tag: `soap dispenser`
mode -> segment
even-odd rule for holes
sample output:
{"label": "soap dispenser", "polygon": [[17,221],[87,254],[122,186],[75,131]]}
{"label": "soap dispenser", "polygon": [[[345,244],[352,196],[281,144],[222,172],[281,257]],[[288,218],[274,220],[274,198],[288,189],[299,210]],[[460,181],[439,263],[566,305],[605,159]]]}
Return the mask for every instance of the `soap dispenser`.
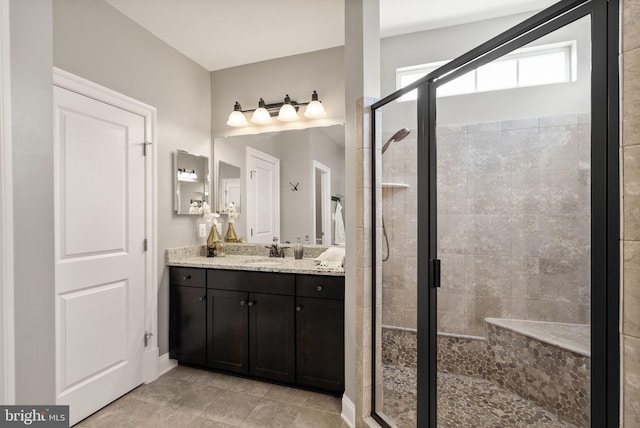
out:
{"label": "soap dispenser", "polygon": [[297,236],[297,240],[295,244],[294,245],[294,255],[295,259],[302,259],[303,255],[303,247],[301,242],[300,241],[300,236]]}

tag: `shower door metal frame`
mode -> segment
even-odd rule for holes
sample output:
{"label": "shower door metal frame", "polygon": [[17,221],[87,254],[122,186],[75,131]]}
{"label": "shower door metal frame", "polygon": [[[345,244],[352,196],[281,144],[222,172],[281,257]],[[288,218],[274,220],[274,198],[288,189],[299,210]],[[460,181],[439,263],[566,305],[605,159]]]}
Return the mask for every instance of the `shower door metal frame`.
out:
{"label": "shower door metal frame", "polygon": [[[418,260],[425,261],[418,264],[418,320],[417,427],[437,427],[437,288],[439,284],[439,269],[437,257],[436,164],[436,93],[437,87],[571,23],[587,16],[591,16],[591,151],[591,426],[596,427],[613,427],[619,425],[620,382],[619,315],[620,275],[619,133],[619,0],[562,0],[411,84],[372,104],[372,147],[376,148],[376,111],[417,88],[418,168]],[[372,261],[373,308],[376,308],[376,236],[374,227]],[[376,413],[375,390],[372,394],[372,417],[383,426],[388,427],[387,422]],[[376,365],[376,332],[378,320],[373,315],[372,358]],[[376,385],[376,370],[372,369],[372,386]],[[376,171],[376,156],[372,156],[372,170]],[[372,224],[376,224],[376,209],[372,213]],[[376,197],[373,191],[372,204],[376,206]],[[373,173],[373,189],[378,184]]]}

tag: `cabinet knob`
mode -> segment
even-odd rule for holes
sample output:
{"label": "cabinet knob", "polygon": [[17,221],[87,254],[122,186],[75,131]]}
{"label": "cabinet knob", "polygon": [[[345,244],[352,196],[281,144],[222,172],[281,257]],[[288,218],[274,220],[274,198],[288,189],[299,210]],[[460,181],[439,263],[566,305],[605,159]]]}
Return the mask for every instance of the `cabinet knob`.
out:
{"label": "cabinet knob", "polygon": [[324,288],[324,286],[320,284],[321,285],[317,285],[316,287],[316,289],[318,292],[322,292]]}
{"label": "cabinet knob", "polygon": [[200,301],[206,301],[206,296],[202,296],[197,299]]}
{"label": "cabinet knob", "polygon": [[187,275],[183,277],[183,280],[190,280],[192,278],[191,275]]}
{"label": "cabinet knob", "polygon": [[240,303],[241,306],[244,306],[246,302],[245,300],[241,300]]}
{"label": "cabinet knob", "polygon": [[302,305],[298,305],[296,308],[297,313],[298,312],[301,312],[303,308],[303,306]]}
{"label": "cabinet knob", "polygon": [[254,306],[255,302],[254,301],[250,301],[246,304],[250,307]]}

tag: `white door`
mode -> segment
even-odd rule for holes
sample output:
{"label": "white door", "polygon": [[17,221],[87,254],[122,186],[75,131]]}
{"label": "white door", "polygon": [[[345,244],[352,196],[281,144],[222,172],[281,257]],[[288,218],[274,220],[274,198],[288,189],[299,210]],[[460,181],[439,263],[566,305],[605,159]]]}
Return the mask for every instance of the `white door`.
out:
{"label": "white door", "polygon": [[280,226],[280,196],[279,192],[280,184],[279,159],[247,146],[246,153],[247,211],[248,243],[271,243],[274,236],[279,238]]}
{"label": "white door", "polygon": [[56,384],[57,404],[70,404],[70,419],[73,424],[111,402],[143,382],[143,369],[145,298],[145,163],[142,144],[145,140],[144,117],[54,86],[54,147],[55,165],[54,175],[56,266],[55,271],[56,311]]}

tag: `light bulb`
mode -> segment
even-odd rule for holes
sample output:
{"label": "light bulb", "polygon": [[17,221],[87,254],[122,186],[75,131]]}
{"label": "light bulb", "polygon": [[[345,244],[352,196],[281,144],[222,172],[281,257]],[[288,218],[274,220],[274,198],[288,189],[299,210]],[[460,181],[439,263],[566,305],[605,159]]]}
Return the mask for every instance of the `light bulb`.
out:
{"label": "light bulb", "polygon": [[226,123],[229,126],[238,127],[247,125],[246,119],[242,111],[241,105],[236,101],[234,105],[234,111],[230,114],[228,119]]}
{"label": "light bulb", "polygon": [[266,109],[264,100],[260,97],[259,103],[259,107],[254,112],[251,119],[252,122],[258,124],[266,124],[271,123],[271,116]]}
{"label": "light bulb", "polygon": [[283,106],[279,109],[278,119],[281,121],[293,121],[298,119],[298,115],[295,108],[291,105],[291,101],[287,93],[285,97]]}
{"label": "light bulb", "polygon": [[310,102],[307,106],[305,111],[304,116],[308,118],[318,118],[326,116],[326,113],[322,104],[319,101],[315,100]]}

